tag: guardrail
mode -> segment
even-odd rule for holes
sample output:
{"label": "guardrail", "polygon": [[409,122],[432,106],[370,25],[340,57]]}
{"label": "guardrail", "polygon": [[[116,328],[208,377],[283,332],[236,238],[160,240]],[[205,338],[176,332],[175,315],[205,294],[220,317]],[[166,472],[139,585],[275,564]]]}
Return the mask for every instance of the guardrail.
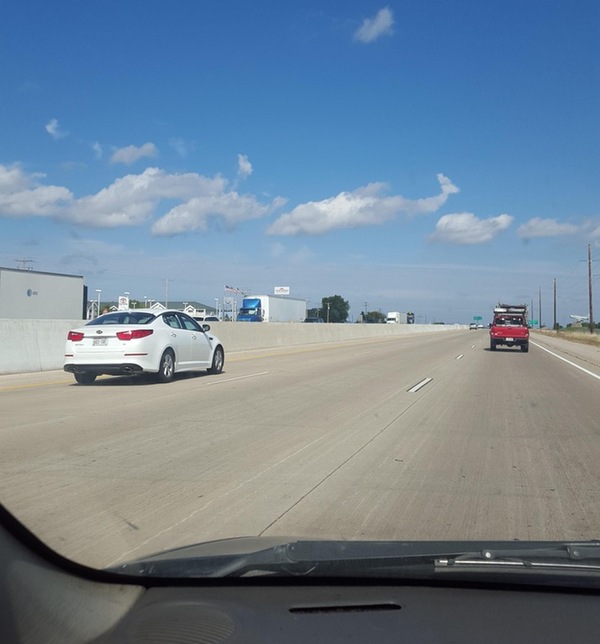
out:
{"label": "guardrail", "polygon": [[[359,339],[440,332],[466,328],[462,325],[347,324],[260,323],[231,322],[210,323],[211,330],[223,343],[226,353],[249,350]],[[67,332],[86,323],[81,320],[24,320],[0,319],[0,374],[20,373],[62,369],[64,361],[64,346]]]}

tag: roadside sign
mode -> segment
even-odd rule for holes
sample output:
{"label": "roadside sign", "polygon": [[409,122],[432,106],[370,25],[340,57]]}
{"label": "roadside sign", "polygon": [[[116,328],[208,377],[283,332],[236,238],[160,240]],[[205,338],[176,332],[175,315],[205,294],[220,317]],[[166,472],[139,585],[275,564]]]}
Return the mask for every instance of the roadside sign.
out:
{"label": "roadside sign", "polygon": [[531,326],[538,325],[538,320],[529,320],[528,323]]}
{"label": "roadside sign", "polygon": [[482,320],[482,316],[474,316],[473,319],[474,321],[478,321]]}

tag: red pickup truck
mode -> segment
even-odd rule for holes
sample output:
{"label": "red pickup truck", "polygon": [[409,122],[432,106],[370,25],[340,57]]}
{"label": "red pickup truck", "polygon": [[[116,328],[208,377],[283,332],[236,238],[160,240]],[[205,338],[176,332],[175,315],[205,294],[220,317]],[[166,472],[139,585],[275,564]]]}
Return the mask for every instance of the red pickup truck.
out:
{"label": "red pickup truck", "polygon": [[505,345],[510,347],[517,346],[524,352],[528,352],[529,348],[529,330],[526,305],[515,305],[499,304],[494,310],[493,320],[490,330],[490,350],[494,351],[498,345]]}

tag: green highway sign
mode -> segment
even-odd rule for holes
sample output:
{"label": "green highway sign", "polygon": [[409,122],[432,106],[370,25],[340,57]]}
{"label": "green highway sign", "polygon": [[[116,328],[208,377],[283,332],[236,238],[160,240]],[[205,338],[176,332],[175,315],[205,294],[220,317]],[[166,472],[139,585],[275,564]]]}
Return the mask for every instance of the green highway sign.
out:
{"label": "green highway sign", "polygon": [[482,316],[475,316],[474,315],[473,320],[478,321],[482,320]]}
{"label": "green highway sign", "polygon": [[529,320],[528,323],[531,326],[537,325],[538,324],[538,320]]}

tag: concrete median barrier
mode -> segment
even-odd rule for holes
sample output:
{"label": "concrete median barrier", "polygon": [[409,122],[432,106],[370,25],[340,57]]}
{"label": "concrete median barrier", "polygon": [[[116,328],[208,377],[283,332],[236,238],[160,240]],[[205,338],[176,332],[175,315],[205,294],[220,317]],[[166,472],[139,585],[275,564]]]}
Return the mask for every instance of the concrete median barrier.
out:
{"label": "concrete median barrier", "polygon": [[[441,332],[464,329],[464,325],[420,325],[376,324],[323,324],[219,322],[210,324],[211,331],[221,339],[227,353],[240,351],[352,340],[363,338],[379,338]],[[64,346],[68,330],[84,325],[85,321],[77,320],[22,320],[0,319],[0,374],[21,373],[61,369],[64,362]]]}

